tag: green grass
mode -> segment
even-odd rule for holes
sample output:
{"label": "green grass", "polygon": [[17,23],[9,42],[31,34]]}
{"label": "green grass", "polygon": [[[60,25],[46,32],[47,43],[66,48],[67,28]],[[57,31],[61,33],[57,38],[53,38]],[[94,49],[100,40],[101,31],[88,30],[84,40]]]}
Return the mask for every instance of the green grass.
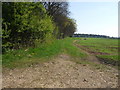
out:
{"label": "green grass", "polygon": [[11,68],[20,67],[24,67],[26,65],[31,65],[29,64],[36,62],[34,63],[38,62],[42,62],[47,60],[51,60],[50,59],[54,54],[54,56],[58,54],[60,52],[61,48],[59,44],[60,44],[60,41],[59,40],[55,40],[54,42],[48,44],[44,44],[40,45],[36,48],[21,49],[19,50],[9,51],[6,53],[2,55],[2,62],[3,66]]}
{"label": "green grass", "polygon": [[98,57],[105,59],[110,60],[118,61],[118,55],[98,55]]}
{"label": "green grass", "polygon": [[88,48],[88,50],[96,52],[96,54],[99,53],[105,53],[103,54],[99,54],[95,56],[105,59],[118,61],[118,39],[112,39],[98,38],[88,38],[85,40],[82,39],[84,38],[75,38],[78,40],[78,44],[79,44],[87,48]]}
{"label": "green grass", "polygon": [[2,55],[2,63],[3,67],[13,68],[20,67],[20,68],[23,67],[29,66],[36,63],[40,63],[48,61],[60,54],[64,53],[70,55],[72,60],[76,62],[76,63],[83,64],[90,64],[90,65],[95,67],[98,68],[105,67],[102,65],[95,64],[92,62],[85,61],[86,56],[88,55],[79,48],[77,47],[73,44],[74,39],[75,40],[77,40],[77,43],[83,46],[86,46],[84,47],[89,49],[88,50],[96,52],[103,52],[109,54],[107,55],[96,55],[97,57],[110,60],[114,60],[118,61],[118,40],[116,39],[112,39],[94,38],[87,38],[87,40],[83,40],[83,38],[64,38],[66,39],[55,40],[51,43],[43,44],[38,44],[36,48],[31,48],[25,49],[13,50],[13,51],[11,50],[6,53]]}
{"label": "green grass", "polygon": [[48,61],[55,56],[56,56],[61,53],[66,53],[73,57],[76,57],[83,58],[87,55],[86,54],[80,51],[77,47],[72,44],[72,43],[74,39],[70,38],[66,38],[64,39],[59,40],[55,40],[51,43],[45,44],[40,45],[36,48],[21,49],[19,50],[9,51],[6,53],[2,55],[2,63],[3,67],[15,68],[16,67],[23,67],[28,66],[34,63],[45,62],[43,61]]}
{"label": "green grass", "polygon": [[66,53],[75,58],[75,57],[77,58],[81,57],[79,58],[85,58],[86,56],[86,54],[76,47],[73,43],[74,38],[67,38],[63,40],[62,43],[62,52]]}

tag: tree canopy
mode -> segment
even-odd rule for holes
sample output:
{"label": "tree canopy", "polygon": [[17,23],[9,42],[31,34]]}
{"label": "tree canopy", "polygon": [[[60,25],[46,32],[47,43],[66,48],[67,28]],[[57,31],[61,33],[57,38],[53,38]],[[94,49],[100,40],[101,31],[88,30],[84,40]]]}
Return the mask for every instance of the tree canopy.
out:
{"label": "tree canopy", "polygon": [[30,46],[36,46],[35,42],[44,43],[53,39],[54,38],[64,38],[64,37],[73,35],[76,29],[76,25],[74,20],[69,18],[68,15],[69,15],[68,4],[67,2],[36,2],[38,3],[32,2],[3,2],[2,5],[2,27],[2,41],[3,52],[7,49],[17,49]]}

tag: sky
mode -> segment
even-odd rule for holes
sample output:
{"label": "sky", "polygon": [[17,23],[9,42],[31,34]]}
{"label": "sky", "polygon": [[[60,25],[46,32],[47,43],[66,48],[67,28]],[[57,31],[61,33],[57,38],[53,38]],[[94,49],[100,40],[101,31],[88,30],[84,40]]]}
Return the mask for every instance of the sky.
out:
{"label": "sky", "polygon": [[74,33],[88,34],[92,34],[105,35],[113,37],[118,37],[118,2],[69,2],[69,11],[71,12],[70,17],[76,20],[77,26],[77,31]]}

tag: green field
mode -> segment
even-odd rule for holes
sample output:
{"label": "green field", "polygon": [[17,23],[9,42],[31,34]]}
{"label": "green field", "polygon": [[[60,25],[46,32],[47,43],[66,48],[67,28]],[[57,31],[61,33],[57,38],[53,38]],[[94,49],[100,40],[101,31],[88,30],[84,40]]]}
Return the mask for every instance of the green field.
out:
{"label": "green field", "polygon": [[80,38],[79,40],[78,38],[78,42],[76,43],[78,43],[84,47],[89,49],[88,50],[92,52],[97,56],[104,59],[108,59],[118,61],[118,39],[110,39],[96,38],[88,38],[85,40]]}
{"label": "green field", "polygon": [[[88,52],[93,54],[99,58],[104,59],[102,60],[118,61],[118,40],[116,39],[112,39],[94,38],[86,38],[86,40],[83,39],[85,38],[67,38],[59,40],[55,40],[51,43],[47,44],[38,45],[38,47],[34,48],[23,49],[17,50],[11,50],[6,53],[2,55],[2,61],[3,67],[7,67],[11,68],[20,67],[28,66],[34,63],[42,62],[51,60],[51,59],[60,54],[63,53],[70,55],[73,60],[76,60],[77,58],[81,59],[81,60],[86,58],[87,56],[87,54],[81,50],[83,49],[83,48],[88,50]],[[80,48],[76,47],[75,44],[76,43],[83,47]],[[77,42],[74,43],[74,41],[75,41]],[[87,63],[85,62],[84,62],[82,63]]]}
{"label": "green field", "polygon": [[83,49],[85,49],[90,53],[91,53],[97,57],[99,58],[97,59],[99,59],[103,62],[108,63],[106,64],[111,64],[115,66],[118,64],[118,59],[119,61],[118,56],[118,39],[112,39],[98,38],[85,38],[87,39],[81,38],[77,38],[77,43],[82,46]]}

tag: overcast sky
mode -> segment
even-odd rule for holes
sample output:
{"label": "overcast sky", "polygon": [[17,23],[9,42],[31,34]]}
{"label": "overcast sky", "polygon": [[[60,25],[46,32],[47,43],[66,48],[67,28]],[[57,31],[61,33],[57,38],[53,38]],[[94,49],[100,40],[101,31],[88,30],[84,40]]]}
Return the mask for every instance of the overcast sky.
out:
{"label": "overcast sky", "polygon": [[77,26],[77,31],[76,33],[92,34],[96,34],[112,36],[117,37],[118,35],[118,3],[116,2],[69,2],[70,7],[69,8],[70,12],[71,11],[70,17],[76,20]]}

